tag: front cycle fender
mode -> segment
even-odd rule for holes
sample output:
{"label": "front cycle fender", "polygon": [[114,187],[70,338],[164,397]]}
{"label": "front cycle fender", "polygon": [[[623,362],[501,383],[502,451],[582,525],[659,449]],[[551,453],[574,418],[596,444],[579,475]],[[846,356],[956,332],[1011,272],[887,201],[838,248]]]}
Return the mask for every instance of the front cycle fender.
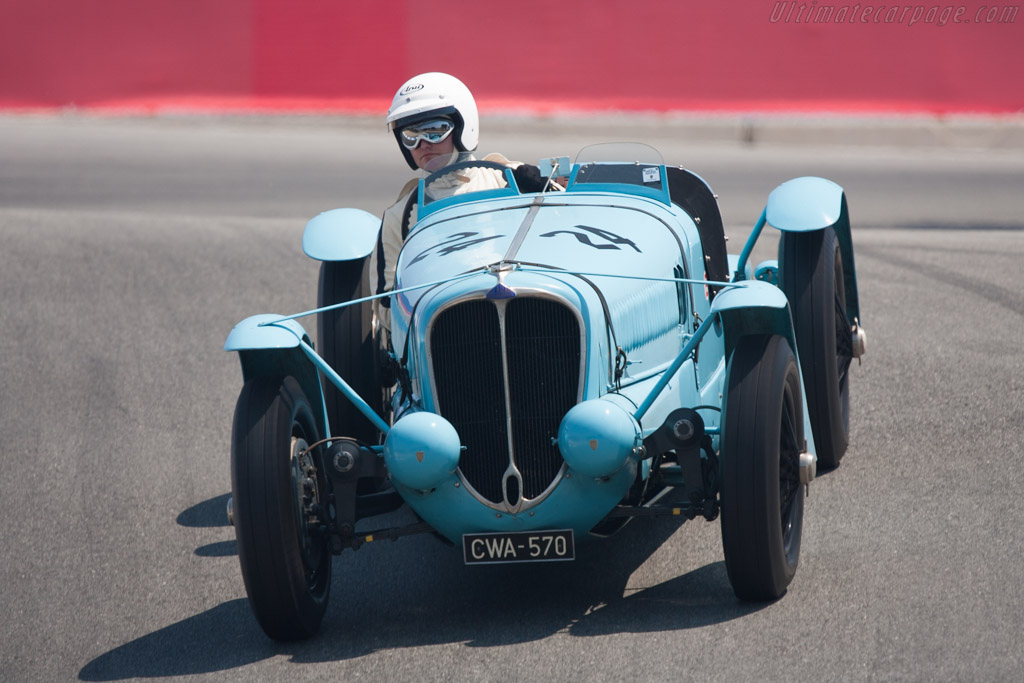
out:
{"label": "front cycle fender", "polygon": [[851,229],[847,202],[843,187],[825,178],[806,176],[792,179],[781,184],[770,193],[765,209],[765,217],[768,224],[783,232],[809,232],[830,228],[834,230],[841,249],[845,282],[847,311],[848,319],[863,322],[861,318]]}
{"label": "front cycle fender", "polygon": [[302,244],[303,251],[311,258],[322,261],[346,261],[366,258],[375,248],[381,226],[381,219],[363,210],[348,208],[341,208],[323,212],[309,221],[303,233]]}
{"label": "front cycle fender", "polygon": [[717,315],[723,324],[727,358],[731,354],[740,339],[745,336],[758,335],[779,335],[785,337],[796,352],[796,340],[788,301],[784,293],[778,288],[770,284],[756,280],[746,280],[741,285],[726,288],[716,296],[711,309],[713,315]]}
{"label": "front cycle fender", "polygon": [[[716,297],[712,304],[712,314],[718,316],[722,323],[726,350],[726,358],[730,358],[743,337],[777,335],[786,339],[795,353],[798,371],[800,370],[800,356],[788,300],[782,290],[766,282],[751,280],[740,285],[724,289]],[[816,454],[806,399],[806,392],[800,372],[801,393],[803,397],[802,410],[807,451]]]}
{"label": "front cycle fender", "polygon": [[236,325],[229,334],[224,346],[225,351],[238,353],[241,365],[244,383],[257,376],[293,376],[310,402],[320,435],[329,436],[322,386],[317,368],[302,349],[300,342],[310,345],[310,338],[302,326],[294,320],[280,320],[281,316],[270,314],[261,314],[247,318]]}

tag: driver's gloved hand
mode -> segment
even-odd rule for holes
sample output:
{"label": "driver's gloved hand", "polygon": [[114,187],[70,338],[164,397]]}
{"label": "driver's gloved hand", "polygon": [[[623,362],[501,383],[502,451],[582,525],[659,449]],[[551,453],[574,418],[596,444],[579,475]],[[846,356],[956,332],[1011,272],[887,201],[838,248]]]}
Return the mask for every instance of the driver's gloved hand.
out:
{"label": "driver's gloved hand", "polygon": [[382,388],[390,388],[397,382],[397,363],[388,350],[384,348],[378,349],[379,357],[379,375]]}
{"label": "driver's gloved hand", "polygon": [[523,193],[531,193],[544,191],[543,190],[548,178],[541,176],[538,166],[523,164],[513,170],[513,175],[516,181],[519,191]]}

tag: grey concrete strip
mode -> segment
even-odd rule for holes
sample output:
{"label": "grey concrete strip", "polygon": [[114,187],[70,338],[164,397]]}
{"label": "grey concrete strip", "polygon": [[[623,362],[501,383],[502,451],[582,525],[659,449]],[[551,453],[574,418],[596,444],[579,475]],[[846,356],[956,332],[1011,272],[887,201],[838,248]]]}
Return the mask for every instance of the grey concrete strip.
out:
{"label": "grey concrete strip", "polygon": [[[631,138],[624,130],[639,132],[669,129],[685,139],[710,143],[738,143],[751,146],[766,145],[853,146],[967,149],[1024,150],[1024,113],[1001,115],[898,115],[882,116],[810,114],[781,114],[750,112],[706,113],[642,113],[620,112],[582,114],[577,112],[547,115],[487,113],[482,114],[490,131],[559,135],[580,134],[611,139]],[[226,122],[255,125],[286,122],[290,126],[337,126],[341,123],[357,131],[384,131],[383,116],[308,114],[234,114],[186,113],[115,116],[96,114],[84,110],[70,109],[46,113],[25,114],[0,111],[0,120],[34,119],[91,120],[99,119],[203,122]]]}
{"label": "grey concrete strip", "polygon": [[489,117],[488,124],[493,127],[512,126],[525,130],[534,125],[556,130],[606,132],[628,126],[633,129],[666,128],[678,131],[680,137],[709,142],[739,142],[744,144],[831,145],[1004,149],[1024,149],[1024,115],[996,116],[961,116],[957,117],[917,116],[865,117],[852,116],[740,114],[731,113],[719,115],[685,115],[627,114],[574,117]]}

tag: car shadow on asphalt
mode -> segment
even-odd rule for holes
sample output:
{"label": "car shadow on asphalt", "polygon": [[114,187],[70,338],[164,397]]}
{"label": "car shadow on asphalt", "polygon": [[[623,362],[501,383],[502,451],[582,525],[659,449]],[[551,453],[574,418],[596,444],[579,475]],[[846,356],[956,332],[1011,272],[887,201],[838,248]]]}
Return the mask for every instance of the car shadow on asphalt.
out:
{"label": "car shadow on asphalt", "polygon": [[227,504],[231,497],[231,493],[225,493],[192,506],[180,513],[176,519],[177,524],[185,527],[202,528],[226,527],[230,525],[227,515]]}
{"label": "car shadow on asphalt", "polygon": [[[206,528],[231,527],[227,515],[227,504],[232,494],[226,493],[190,507],[178,515],[176,521],[180,526],[195,528]],[[195,555],[203,557],[225,557],[237,555],[237,544],[235,540],[231,539],[201,546],[195,549]]]}
{"label": "car shadow on asphalt", "polygon": [[224,671],[248,665],[276,656],[283,651],[266,638],[253,619],[247,600],[243,598],[228,601],[204,612],[157,630],[113,649],[92,660],[79,671],[79,681],[114,681],[137,678],[154,678],[172,676],[187,676]]}
{"label": "car shadow on asphalt", "polygon": [[[469,647],[495,647],[537,641],[559,634],[579,637],[692,629],[738,619],[763,609],[768,603],[743,603],[734,598],[723,561],[711,562],[652,586],[630,587],[630,576],[667,542],[684,554],[697,521],[680,526],[678,518],[637,519],[609,538],[579,546],[575,562],[465,567],[459,552],[431,535],[409,537],[395,542],[377,542],[335,558],[330,606],[318,636],[301,643],[276,643],[263,635],[244,597],[226,601],[210,609],[116,647],[87,663],[79,673],[80,680],[102,681],[200,674],[233,669],[285,654],[298,663],[345,661],[392,649],[459,643]],[[178,517],[178,524],[190,527],[223,526],[226,494],[189,508]],[[236,553],[232,540],[201,546],[195,553],[219,563]],[[384,523],[406,523],[409,512],[400,510]],[[680,566],[693,567],[693,563],[680,560]]]}

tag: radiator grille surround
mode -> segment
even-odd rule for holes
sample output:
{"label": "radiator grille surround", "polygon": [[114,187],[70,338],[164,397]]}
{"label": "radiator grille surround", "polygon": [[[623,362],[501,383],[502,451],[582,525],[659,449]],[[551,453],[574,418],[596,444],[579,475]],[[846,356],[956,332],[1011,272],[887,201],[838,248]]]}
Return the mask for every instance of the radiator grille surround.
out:
{"label": "radiator grille surround", "polygon": [[454,425],[464,447],[458,467],[463,481],[480,501],[498,510],[517,512],[540,502],[559,477],[565,464],[556,444],[560,420],[582,397],[584,350],[583,326],[576,310],[556,298],[522,295],[502,300],[474,299],[459,301],[442,309],[428,326],[428,354],[436,411]]}

